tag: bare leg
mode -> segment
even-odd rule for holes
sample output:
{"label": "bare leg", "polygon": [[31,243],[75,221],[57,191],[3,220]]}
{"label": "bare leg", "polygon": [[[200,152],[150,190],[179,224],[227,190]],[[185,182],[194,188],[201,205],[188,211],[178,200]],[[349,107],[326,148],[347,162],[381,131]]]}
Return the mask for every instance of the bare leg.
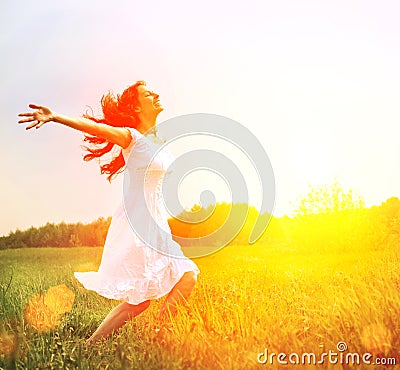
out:
{"label": "bare leg", "polygon": [[150,306],[150,301],[145,301],[137,305],[134,305],[124,302],[115,307],[106,317],[97,329],[87,341],[86,343],[87,345],[97,341],[98,340],[103,337],[106,337],[116,330],[123,326],[127,321],[138,315]]}
{"label": "bare leg", "polygon": [[190,271],[185,273],[180,280],[176,284],[167,296],[160,309],[159,313],[158,318],[161,322],[165,320],[168,315],[168,313],[175,314],[177,310],[177,305],[182,303],[186,303],[195,285],[196,281],[196,277],[194,272]]}

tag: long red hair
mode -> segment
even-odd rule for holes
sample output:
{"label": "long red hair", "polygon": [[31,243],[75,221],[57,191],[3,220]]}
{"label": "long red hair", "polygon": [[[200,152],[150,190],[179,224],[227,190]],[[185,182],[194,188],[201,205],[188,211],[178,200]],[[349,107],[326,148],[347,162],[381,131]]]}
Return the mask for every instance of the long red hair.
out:
{"label": "long red hair", "polygon": [[[115,96],[110,92],[102,97],[101,102],[103,117],[97,118],[85,113],[84,117],[99,123],[107,124],[116,127],[131,127],[135,128],[139,123],[135,109],[139,105],[137,88],[142,85],[146,85],[144,81],[138,81],[133,85],[130,86],[121,93]],[[83,158],[86,162],[96,158],[100,159],[104,154],[111,152],[116,145],[96,136],[85,135],[84,141],[92,144],[91,147],[83,146],[84,149],[89,152]],[[108,163],[100,164],[101,174],[109,174],[107,178],[110,182],[117,175],[124,170],[125,164],[121,148],[112,158]]]}

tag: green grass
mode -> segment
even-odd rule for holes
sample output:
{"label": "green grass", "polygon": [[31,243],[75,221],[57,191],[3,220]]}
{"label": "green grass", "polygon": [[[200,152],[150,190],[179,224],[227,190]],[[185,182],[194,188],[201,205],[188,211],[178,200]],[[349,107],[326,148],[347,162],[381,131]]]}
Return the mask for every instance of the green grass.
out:
{"label": "green grass", "polygon": [[[100,262],[102,248],[40,249],[21,249],[0,251],[0,333],[4,339],[8,334],[17,341],[15,352],[0,357],[0,368],[33,369],[225,369],[271,368],[257,363],[257,355],[263,351],[292,353],[335,351],[338,341],[345,341],[349,351],[362,353],[372,351],[380,356],[395,357],[400,364],[400,271],[399,257],[395,250],[354,252],[329,254],[309,253],[288,248],[257,245],[249,247],[228,247],[215,254],[195,260],[201,271],[198,282],[187,307],[181,307],[167,330],[157,333],[152,328],[161,300],[153,302],[149,309],[112,336],[89,349],[85,349],[83,344],[107,314],[118,302],[109,300],[83,289],[73,276],[73,272],[95,270]],[[24,318],[25,309],[31,297],[59,284],[66,284],[75,294],[75,301],[71,311],[63,315],[61,323],[49,332],[37,332]],[[304,365],[278,365],[276,359],[273,368],[312,368]],[[318,368],[346,368],[326,362]],[[361,365],[356,368],[380,368],[376,365]]]}

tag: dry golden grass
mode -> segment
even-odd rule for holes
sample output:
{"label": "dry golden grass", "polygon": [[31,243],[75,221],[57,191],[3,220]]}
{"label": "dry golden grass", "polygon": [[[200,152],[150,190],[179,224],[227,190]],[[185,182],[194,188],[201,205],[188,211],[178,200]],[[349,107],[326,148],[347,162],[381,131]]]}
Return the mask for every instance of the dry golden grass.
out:
{"label": "dry golden grass", "polygon": [[[283,242],[278,245],[230,246],[213,255],[195,260],[201,270],[196,288],[187,307],[181,307],[169,325],[157,332],[153,327],[160,302],[154,302],[147,311],[111,337],[88,349],[82,345],[108,312],[118,302],[108,300],[81,288],[73,277],[73,271],[84,264],[99,264],[102,248],[40,249],[5,250],[0,252],[1,278],[1,304],[0,341],[5,347],[0,353],[0,366],[6,368],[101,369],[209,369],[314,368],[310,365],[278,365],[276,358],[273,366],[257,363],[257,356],[267,348],[269,353],[319,353],[337,350],[337,342],[345,342],[349,352],[371,352],[375,356],[395,358],[400,364],[400,292],[400,267],[396,244],[380,249],[347,248],[345,254],[342,249],[311,253]],[[49,292],[49,302],[54,302],[54,287],[65,283],[69,290],[61,289],[67,297],[71,289],[75,297],[72,311],[61,314],[60,321],[51,330],[42,332],[23,317],[35,296]],[[317,368],[346,369],[345,365],[331,365],[327,360]],[[356,368],[379,369],[379,365],[360,365]],[[70,307],[62,307],[64,313]]]}

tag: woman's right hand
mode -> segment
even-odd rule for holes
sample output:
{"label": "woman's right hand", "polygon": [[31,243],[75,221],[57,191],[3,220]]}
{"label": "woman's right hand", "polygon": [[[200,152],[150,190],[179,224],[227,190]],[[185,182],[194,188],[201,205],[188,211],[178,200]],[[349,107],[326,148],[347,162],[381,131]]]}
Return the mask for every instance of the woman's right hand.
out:
{"label": "woman's right hand", "polygon": [[30,129],[34,127],[37,129],[44,125],[45,123],[54,120],[54,113],[50,108],[33,104],[30,104],[29,107],[35,110],[32,112],[27,112],[21,113],[17,116],[24,117],[29,117],[24,119],[19,120],[18,123],[22,123],[33,122],[33,123],[26,127],[26,130]]}

